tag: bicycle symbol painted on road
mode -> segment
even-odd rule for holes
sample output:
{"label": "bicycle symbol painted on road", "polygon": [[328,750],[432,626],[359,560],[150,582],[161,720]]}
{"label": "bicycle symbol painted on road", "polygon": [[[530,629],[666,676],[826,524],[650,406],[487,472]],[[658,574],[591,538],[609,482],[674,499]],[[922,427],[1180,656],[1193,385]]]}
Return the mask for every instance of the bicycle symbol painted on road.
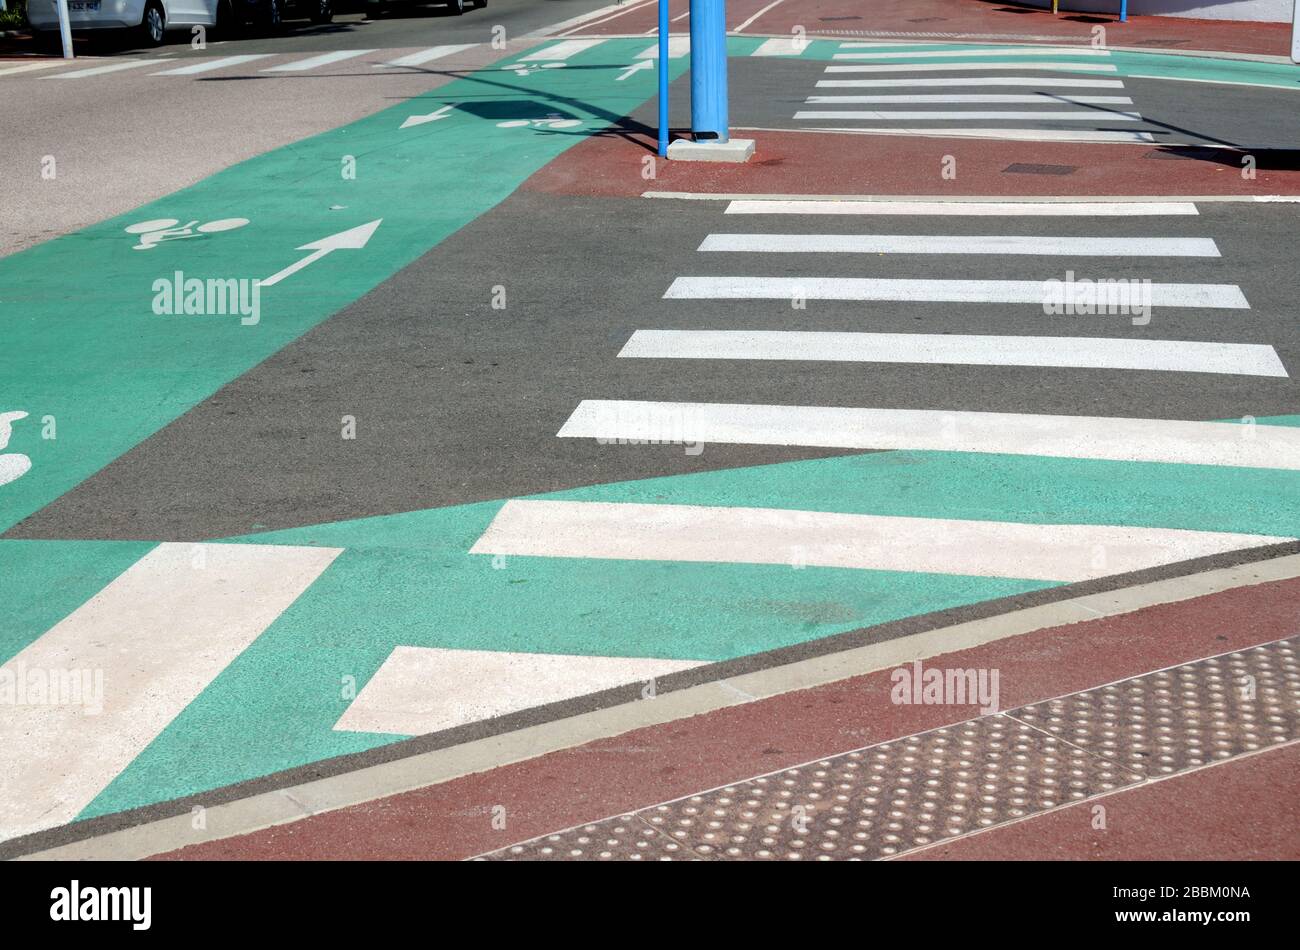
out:
{"label": "bicycle symbol painted on road", "polygon": [[132,248],[136,250],[148,250],[163,242],[197,237],[241,228],[249,223],[249,219],[236,217],[216,220],[200,224],[196,218],[181,226],[178,219],[158,219],[139,222],[125,228],[126,233],[139,236],[139,242]]}
{"label": "bicycle symbol painted on road", "polygon": [[565,68],[567,64],[563,62],[549,62],[533,65],[518,64],[509,68],[518,76],[525,77],[542,69]]}
{"label": "bicycle symbol painted on road", "polygon": [[570,118],[566,119],[557,114],[550,114],[546,118],[536,119],[517,119],[498,122],[496,127],[505,128],[514,128],[531,127],[541,129],[549,128],[553,129],[574,128],[582,125],[582,120]]}
{"label": "bicycle symbol painted on road", "polygon": [[[0,487],[16,480],[26,473],[31,467],[31,460],[27,455],[18,453],[0,454]],[[24,411],[11,411],[0,413],[0,449],[5,448],[8,444],[12,431],[12,423],[27,417],[28,413]]]}

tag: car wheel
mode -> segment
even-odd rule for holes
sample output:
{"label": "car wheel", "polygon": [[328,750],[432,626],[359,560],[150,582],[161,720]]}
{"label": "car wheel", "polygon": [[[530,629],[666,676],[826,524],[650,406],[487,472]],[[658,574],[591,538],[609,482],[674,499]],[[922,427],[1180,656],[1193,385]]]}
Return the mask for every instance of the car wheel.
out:
{"label": "car wheel", "polygon": [[268,31],[278,31],[283,25],[283,0],[266,0],[265,7],[262,17],[262,25]]}
{"label": "car wheel", "polygon": [[316,0],[316,4],[310,16],[311,22],[315,24],[325,24],[331,22],[334,15],[332,7],[332,0]]}
{"label": "car wheel", "polygon": [[157,47],[163,44],[165,37],[166,16],[163,9],[158,0],[150,0],[145,7],[139,29],[142,42],[146,45]]}
{"label": "car wheel", "polygon": [[452,16],[457,16],[462,15],[467,8],[466,0],[447,0],[447,8]]}
{"label": "car wheel", "polygon": [[237,20],[230,0],[220,0],[217,7],[216,14],[215,33],[222,39],[239,35],[243,23]]}

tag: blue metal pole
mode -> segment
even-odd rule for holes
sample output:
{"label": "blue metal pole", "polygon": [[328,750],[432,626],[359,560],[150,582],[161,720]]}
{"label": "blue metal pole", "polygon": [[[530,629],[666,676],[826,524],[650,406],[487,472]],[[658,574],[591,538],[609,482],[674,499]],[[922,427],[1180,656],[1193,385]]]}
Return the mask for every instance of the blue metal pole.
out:
{"label": "blue metal pole", "polygon": [[729,140],[725,0],[690,0],[692,130],[697,141],[713,141],[724,143]]}
{"label": "blue metal pole", "polygon": [[1120,5],[1120,22],[1127,22],[1127,0],[1121,0]]}
{"label": "blue metal pole", "polygon": [[658,46],[659,50],[658,63],[658,155],[666,158],[669,136],[668,97],[669,78],[668,73],[668,43],[669,9],[668,0],[659,0],[658,11]]}

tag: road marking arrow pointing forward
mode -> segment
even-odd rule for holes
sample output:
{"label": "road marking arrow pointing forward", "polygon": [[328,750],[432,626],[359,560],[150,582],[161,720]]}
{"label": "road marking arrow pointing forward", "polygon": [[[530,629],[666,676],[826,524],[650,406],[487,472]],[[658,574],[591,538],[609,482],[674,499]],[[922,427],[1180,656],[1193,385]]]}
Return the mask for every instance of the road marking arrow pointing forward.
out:
{"label": "road marking arrow pointing forward", "polygon": [[624,73],[618,77],[616,81],[623,81],[636,72],[642,69],[651,68],[655,65],[654,59],[644,59],[628,67]]}
{"label": "road marking arrow pointing forward", "polygon": [[362,249],[381,223],[381,218],[370,222],[313,242],[302,245],[296,250],[308,250],[312,253],[268,278],[259,282],[262,287],[272,286],[331,252],[340,249]]}
{"label": "road marking arrow pointing forward", "polygon": [[408,127],[415,126],[439,120],[448,117],[451,109],[455,108],[455,104],[449,104],[431,113],[422,115],[414,115],[407,117],[399,128],[404,129]]}

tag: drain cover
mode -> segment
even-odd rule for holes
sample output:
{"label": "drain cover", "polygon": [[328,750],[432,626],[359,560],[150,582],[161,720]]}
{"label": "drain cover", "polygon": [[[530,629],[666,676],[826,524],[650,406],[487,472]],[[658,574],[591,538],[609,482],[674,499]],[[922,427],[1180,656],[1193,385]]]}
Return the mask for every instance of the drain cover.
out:
{"label": "drain cover", "polygon": [[1067,175],[1077,171],[1077,166],[1050,164],[1014,163],[1003,169],[1003,173],[1050,175]]}

